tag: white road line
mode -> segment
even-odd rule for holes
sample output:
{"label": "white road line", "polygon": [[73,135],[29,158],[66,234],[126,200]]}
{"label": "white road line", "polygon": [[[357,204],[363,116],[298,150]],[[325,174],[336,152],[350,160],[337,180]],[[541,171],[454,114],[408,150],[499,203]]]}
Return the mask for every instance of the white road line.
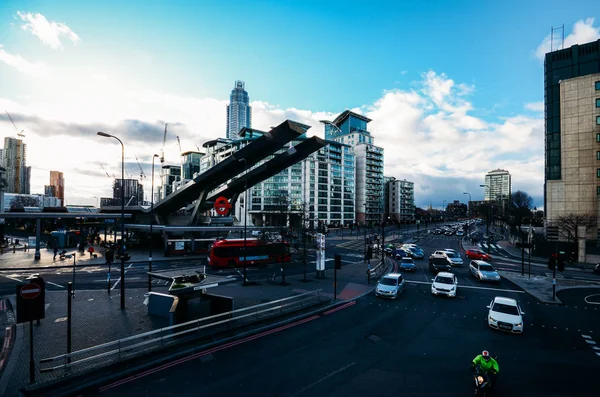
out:
{"label": "white road line", "polygon": [[585,339],[586,343],[594,345],[596,344],[596,342],[592,340],[586,340]]}
{"label": "white road line", "polygon": [[64,289],[65,287],[62,285],[54,283],[49,281],[44,281],[48,284],[53,285],[60,288]]}
{"label": "white road line", "polygon": [[580,335],[584,338],[589,339],[591,339],[591,336],[587,335],[582,335],[584,334]]}
{"label": "white road line", "polygon": [[[505,292],[522,293],[526,293],[523,291],[507,289],[490,288],[486,287],[468,286],[463,286],[465,285],[457,287],[460,288],[464,288],[486,290]],[[405,282],[410,283],[423,284],[430,285],[433,283],[429,282],[423,282],[419,281],[407,280],[405,278]]]}
{"label": "white road line", "polygon": [[16,278],[9,276],[1,275],[1,276],[11,280],[14,281],[21,283],[23,283],[23,281],[17,278]]}
{"label": "white road line", "polygon": [[595,350],[600,350],[600,347],[595,346],[591,347]]}

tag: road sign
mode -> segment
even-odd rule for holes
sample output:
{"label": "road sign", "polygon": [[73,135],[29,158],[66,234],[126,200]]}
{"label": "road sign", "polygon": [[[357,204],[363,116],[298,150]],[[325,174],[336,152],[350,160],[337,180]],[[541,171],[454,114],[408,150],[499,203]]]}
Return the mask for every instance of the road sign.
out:
{"label": "road sign", "polygon": [[227,215],[231,207],[231,205],[225,196],[219,196],[221,197],[217,198],[214,204],[214,208],[218,215]]}
{"label": "road sign", "polygon": [[41,287],[36,284],[31,283],[23,286],[20,290],[20,295],[25,299],[34,299],[39,296],[41,292]]}
{"label": "road sign", "polygon": [[45,281],[40,277],[38,276],[27,280],[27,284],[16,286],[17,323],[21,323],[43,319],[45,316]]}

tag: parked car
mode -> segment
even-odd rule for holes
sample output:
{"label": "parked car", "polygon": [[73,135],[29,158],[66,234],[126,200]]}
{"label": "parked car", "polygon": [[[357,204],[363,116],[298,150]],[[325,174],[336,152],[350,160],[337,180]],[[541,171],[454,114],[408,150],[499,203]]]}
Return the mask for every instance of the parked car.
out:
{"label": "parked car", "polygon": [[472,260],[469,266],[470,273],[481,281],[500,281],[501,277],[500,276],[491,264],[480,260]]}
{"label": "parked car", "polygon": [[515,299],[503,297],[495,297],[487,307],[489,309],[488,316],[488,325],[492,328],[514,333],[519,334],[523,334],[523,312]]}
{"label": "parked car", "polygon": [[398,264],[399,271],[400,270],[404,271],[415,272],[416,270],[416,266],[413,259],[409,257],[403,257]]}
{"label": "parked car", "polygon": [[395,299],[403,292],[405,283],[403,278],[400,273],[389,273],[380,279],[376,287],[375,292],[376,296],[390,298]]}
{"label": "parked car", "polygon": [[439,272],[434,279],[432,279],[431,291],[433,295],[444,295],[450,297],[456,297],[457,291],[457,287],[458,283],[457,278],[453,273],[445,272]]}
{"label": "parked car", "polygon": [[447,257],[450,262],[451,266],[462,266],[463,264],[463,260],[459,254],[453,250],[446,250],[444,251]]}
{"label": "parked car", "polygon": [[491,255],[488,254],[480,250],[474,249],[470,249],[466,251],[465,256],[470,259],[474,259],[488,261],[492,259]]}
{"label": "parked car", "polygon": [[434,253],[429,258],[429,270],[434,273],[437,273],[443,271],[450,271],[451,267],[450,263],[446,255],[442,254],[438,254]]}

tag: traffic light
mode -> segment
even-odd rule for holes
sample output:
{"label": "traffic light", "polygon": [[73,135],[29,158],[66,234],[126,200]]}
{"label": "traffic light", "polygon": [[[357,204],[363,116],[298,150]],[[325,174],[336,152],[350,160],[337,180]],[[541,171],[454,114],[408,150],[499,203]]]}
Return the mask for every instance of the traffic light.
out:
{"label": "traffic light", "polygon": [[548,265],[548,269],[550,270],[554,270],[556,263],[556,259],[554,255],[553,255],[549,258]]}
{"label": "traffic light", "polygon": [[335,257],[335,269],[339,269],[338,270],[342,268],[342,263],[341,256],[340,254],[336,254]]}
{"label": "traffic light", "polygon": [[557,270],[561,272],[564,271],[565,264],[564,262],[564,258],[561,256],[559,256],[558,261],[558,265]]}

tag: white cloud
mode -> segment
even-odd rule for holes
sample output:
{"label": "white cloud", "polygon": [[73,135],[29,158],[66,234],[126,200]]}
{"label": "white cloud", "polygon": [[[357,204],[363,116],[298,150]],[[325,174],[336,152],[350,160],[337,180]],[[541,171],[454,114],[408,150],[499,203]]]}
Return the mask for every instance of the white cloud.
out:
{"label": "white cloud", "polygon": [[[572,32],[564,38],[564,49],[576,44],[581,44],[594,41],[600,38],[600,27],[594,27],[594,18],[588,18],[584,20],[578,20],[573,26]],[[538,59],[543,60],[546,53],[550,52],[552,48],[553,50],[560,49],[562,37],[557,38],[560,32],[555,32],[553,43],[551,35],[546,36],[542,42],[535,51],[535,54]]]}
{"label": "white cloud", "polygon": [[[124,139],[126,161],[134,164],[127,169],[134,176],[139,175],[135,157],[139,158],[147,176],[150,176],[151,155],[161,151],[164,122],[170,123],[164,152],[168,163],[179,163],[176,135],[180,137],[183,150],[194,150],[208,140],[225,135],[226,100],[181,96],[169,93],[122,91],[110,76],[99,75],[94,79],[83,77],[64,95],[47,102],[19,99],[0,99],[0,105],[5,102],[19,126],[27,130],[28,164],[32,166],[32,192],[42,191],[50,168],[65,171],[67,203],[96,204],[94,197],[110,195],[110,181],[99,166],[101,162],[111,175],[120,173],[120,152],[115,142],[95,136],[99,127]],[[511,171],[515,190],[521,188],[534,197],[543,197],[543,120],[541,115],[528,116],[519,115],[486,121],[471,114],[473,108],[463,84],[457,84],[445,75],[429,71],[421,76],[418,89],[385,91],[377,101],[357,109],[373,120],[368,126],[377,144],[385,149],[385,175],[416,182],[416,203],[420,206],[428,205],[441,206],[441,200],[465,200],[464,192],[471,192],[474,200],[480,199],[484,192],[478,187],[487,172],[500,167]],[[310,125],[309,135],[323,136],[323,127],[319,120],[335,118],[335,113],[292,108],[286,109],[260,101],[253,101],[253,128],[267,130],[289,118]],[[10,135],[12,126],[0,115],[0,131]],[[64,141],[79,149],[66,151]],[[94,84],[94,97],[89,96],[90,87],[84,84]],[[144,181],[146,192],[150,189],[149,177]],[[123,120],[135,120],[127,124]]]}
{"label": "white cloud", "polygon": [[0,45],[0,60],[10,66],[14,67],[20,72],[34,77],[41,78],[47,78],[51,77],[51,73],[49,68],[42,62],[32,63],[23,58],[19,55],[11,54],[7,52]]}
{"label": "white cloud", "polygon": [[75,45],[80,41],[79,36],[63,23],[58,23],[54,21],[48,21],[45,16],[39,13],[23,13],[16,11],[21,20],[27,22],[20,27],[24,30],[28,31],[39,38],[43,43],[49,46],[53,49],[63,49],[61,37],[64,37],[69,40]]}
{"label": "white cloud", "polygon": [[525,108],[528,110],[536,112],[543,112],[544,110],[544,103],[540,101],[541,102],[537,102],[529,103],[525,104]]}

